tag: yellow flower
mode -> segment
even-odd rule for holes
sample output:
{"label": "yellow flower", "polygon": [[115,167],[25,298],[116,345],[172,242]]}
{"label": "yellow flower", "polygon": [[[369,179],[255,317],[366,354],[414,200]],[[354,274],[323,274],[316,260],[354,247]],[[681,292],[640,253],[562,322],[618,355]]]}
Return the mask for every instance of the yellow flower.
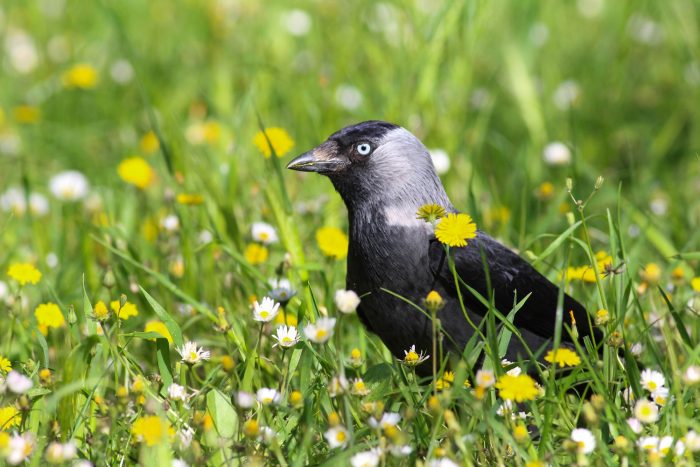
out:
{"label": "yellow flower", "polygon": [[250,438],[254,438],[258,436],[259,432],[259,425],[256,419],[249,419],[244,422],[243,428],[243,432],[246,436]]}
{"label": "yellow flower", "polygon": [[446,389],[451,387],[454,381],[454,372],[449,371],[445,371],[442,377],[436,381],[436,386],[435,386],[437,390],[441,390]]}
{"label": "yellow flower", "polygon": [[260,130],[255,136],[253,142],[263,155],[265,158],[269,158],[272,154],[270,147],[270,143],[277,157],[282,157],[288,153],[294,146],[294,141],[285,130],[281,128],[274,127],[272,128],[266,128],[264,133]]}
{"label": "yellow flower", "polygon": [[109,313],[109,311],[106,306],[104,302],[100,299],[95,305],[93,309],[93,315],[95,319],[99,320],[103,320],[107,318]]}
{"label": "yellow flower", "polygon": [[533,400],[538,396],[539,392],[534,380],[529,376],[525,374],[521,374],[516,376],[505,374],[499,378],[496,384],[496,387],[499,391],[499,395],[502,399],[509,400],[513,400],[517,402],[522,402],[528,400]]}
{"label": "yellow flower", "polygon": [[581,361],[578,355],[573,351],[569,349],[564,348],[560,348],[555,350],[550,350],[544,358],[546,362],[554,363],[558,364],[560,367],[571,366],[571,367],[579,365]]}
{"label": "yellow flower", "polygon": [[552,198],[554,194],[554,186],[550,181],[546,181],[541,183],[536,191],[536,195],[539,199],[544,200],[548,200]]}
{"label": "yellow flower", "polygon": [[26,105],[21,105],[13,108],[13,116],[15,120],[19,123],[26,124],[33,124],[38,122],[41,118],[41,113],[40,109],[34,106]]}
{"label": "yellow flower", "polygon": [[141,152],[147,155],[151,154],[155,152],[159,149],[160,145],[158,138],[154,131],[151,130],[144,134],[141,139],[139,145]]}
{"label": "yellow flower", "polygon": [[435,237],[442,243],[452,247],[463,247],[467,245],[467,240],[472,239],[476,237],[477,227],[469,215],[461,213],[457,214],[451,213],[440,220],[435,229]]}
{"label": "yellow flower", "polygon": [[653,263],[648,263],[641,272],[641,276],[644,281],[651,285],[655,285],[659,283],[661,276],[661,268],[657,264]]}
{"label": "yellow flower", "polygon": [[522,423],[518,423],[513,430],[513,435],[515,439],[518,443],[523,443],[529,440],[529,433],[526,427]]}
{"label": "yellow flower", "polygon": [[97,85],[98,79],[98,72],[92,65],[81,63],[73,66],[62,75],[62,80],[64,87],[69,88],[92,89]]}
{"label": "yellow flower", "polygon": [[417,212],[417,218],[426,221],[424,222],[435,223],[439,219],[445,216],[446,212],[444,207],[436,204],[428,204],[421,206]]}
{"label": "yellow flower", "polygon": [[163,322],[156,320],[152,320],[147,322],[145,327],[144,332],[154,332],[161,335],[163,337],[171,344],[173,343],[173,339],[166,326]]}
{"label": "yellow flower", "polygon": [[139,315],[136,305],[129,302],[125,302],[124,306],[120,308],[120,303],[119,299],[114,301],[110,302],[110,307],[121,320],[126,320],[131,317]]}
{"label": "yellow flower", "polygon": [[147,446],[153,446],[158,444],[165,440],[172,430],[168,423],[160,417],[155,415],[145,416],[137,418],[132,426],[131,431],[133,435],[138,442],[145,442]]}
{"label": "yellow flower", "polygon": [[47,334],[48,328],[59,328],[65,326],[65,320],[59,307],[53,303],[46,303],[38,306],[35,310],[34,314],[36,318],[40,331],[45,335]]}
{"label": "yellow flower", "polygon": [[6,357],[2,356],[0,356],[0,369],[3,373],[7,373],[12,370],[11,362]]}
{"label": "yellow flower", "polygon": [[141,189],[145,189],[152,185],[155,181],[156,177],[155,171],[153,169],[142,157],[134,156],[121,161],[117,169],[119,175],[122,180]]}
{"label": "yellow flower", "polygon": [[267,259],[269,255],[268,249],[264,246],[253,243],[248,244],[244,250],[244,257],[250,264],[255,265],[264,263]]}
{"label": "yellow flower", "polygon": [[7,273],[9,277],[17,281],[20,285],[24,286],[28,283],[34,284],[38,283],[42,276],[41,272],[36,269],[31,263],[12,263],[9,267]]}
{"label": "yellow flower", "polygon": [[225,371],[232,371],[235,365],[234,359],[230,356],[226,355],[221,357],[221,361],[222,367]]}
{"label": "yellow flower", "polygon": [[341,260],[347,256],[349,243],[347,236],[340,229],[333,227],[322,227],[316,231],[316,239],[321,252],[326,256]]}
{"label": "yellow flower", "polygon": [[296,317],[292,314],[284,310],[277,314],[273,322],[278,325],[284,325],[298,327],[298,321]]}
{"label": "yellow flower", "polygon": [[440,309],[443,305],[443,300],[439,293],[435,290],[431,290],[426,297],[425,302],[427,307],[429,311],[434,312]]}
{"label": "yellow flower", "polygon": [[15,426],[19,426],[21,419],[19,412],[14,406],[6,406],[0,408],[0,430],[5,431],[9,431],[9,429]]}
{"label": "yellow flower", "polygon": [[696,292],[700,292],[700,277],[694,277],[691,281],[691,285],[692,289]]}
{"label": "yellow flower", "polygon": [[202,204],[204,200],[203,196],[199,194],[189,193],[182,193],[177,195],[176,199],[179,204],[188,205],[197,205]]}

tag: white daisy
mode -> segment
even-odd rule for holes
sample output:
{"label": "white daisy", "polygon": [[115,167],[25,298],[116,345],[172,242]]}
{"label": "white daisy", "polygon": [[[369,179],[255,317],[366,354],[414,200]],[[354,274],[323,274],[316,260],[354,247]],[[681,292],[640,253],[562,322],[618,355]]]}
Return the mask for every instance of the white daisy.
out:
{"label": "white daisy", "polygon": [[658,448],[659,453],[664,457],[668,455],[673,447],[673,437],[669,436],[665,436],[660,439],[659,443]]}
{"label": "white daisy", "polygon": [[644,369],[641,374],[641,386],[650,392],[654,392],[659,388],[665,386],[665,378],[660,372],[649,369]]}
{"label": "white daisy", "polygon": [[494,371],[482,369],[476,372],[475,381],[476,385],[483,388],[487,388],[495,384],[495,376],[493,372]]}
{"label": "white daisy", "polygon": [[577,428],[572,431],[571,436],[571,440],[576,443],[578,452],[583,454],[587,454],[591,453],[594,449],[596,445],[596,441],[593,435],[589,430],[582,428]]}
{"label": "white daisy", "polygon": [[374,450],[360,452],[351,457],[350,462],[353,467],[375,467],[379,464],[380,458],[379,451],[376,449],[372,449]]}
{"label": "white daisy", "polygon": [[632,418],[627,419],[627,422],[632,431],[636,434],[640,434],[642,431],[642,426],[641,422],[637,419],[632,417]]}
{"label": "white daisy", "polygon": [[691,452],[700,452],[700,434],[699,434],[693,430],[689,430],[686,434],[684,438],[685,447]]}
{"label": "white daisy", "polygon": [[400,414],[393,412],[388,412],[383,414],[380,420],[378,422],[374,417],[370,417],[369,422],[370,426],[374,428],[380,428],[385,431],[388,428],[394,427],[400,422],[401,418]]}
{"label": "white daisy", "polygon": [[24,394],[32,388],[33,384],[32,380],[26,376],[12,369],[7,375],[5,381],[7,388],[11,391],[16,394]]}
{"label": "white daisy", "polygon": [[682,378],[684,383],[688,385],[692,385],[700,383],[700,366],[692,365],[687,368],[683,374]]}
{"label": "white daisy", "polygon": [[35,441],[34,436],[29,432],[21,434],[15,433],[10,439],[8,444],[5,448],[5,460],[11,465],[18,465],[27,459],[31,454],[35,446]]}
{"label": "white daisy", "polygon": [[299,341],[300,337],[298,334],[297,329],[293,326],[286,326],[282,325],[284,326],[279,326],[276,330],[276,335],[271,336],[278,342],[272,346],[274,347],[278,345],[287,348],[294,346]]}
{"label": "white daisy", "polygon": [[[508,375],[513,376],[518,376],[522,373],[522,369],[520,367],[516,366],[506,372]],[[503,368],[504,368],[514,364],[510,361],[506,359],[502,359],[501,364]]]}
{"label": "white daisy", "polygon": [[254,306],[254,315],[253,320],[261,322],[269,322],[274,319],[277,315],[279,311],[280,304],[275,302],[272,298],[264,297],[261,304],[255,301]]}
{"label": "white daisy", "polygon": [[325,437],[331,449],[339,447],[344,447],[347,443],[349,438],[349,434],[346,428],[342,425],[339,425],[332,427],[324,433],[324,437]]}
{"label": "white daisy", "polygon": [[360,302],[360,299],[356,293],[351,290],[347,290],[341,289],[337,290],[334,297],[336,306],[340,312],[345,314],[349,314],[354,313]]}
{"label": "white daisy", "polygon": [[659,417],[659,413],[658,406],[654,403],[645,399],[642,399],[635,404],[634,411],[634,415],[640,422],[648,424],[653,423],[657,421]]}
{"label": "white daisy", "polygon": [[553,166],[562,166],[570,164],[572,158],[570,149],[564,143],[557,141],[547,144],[543,151],[543,157],[545,164]]}
{"label": "white daisy", "polygon": [[182,386],[173,382],[167,389],[168,396],[171,400],[178,401],[186,401],[187,397],[187,393],[186,389]]}
{"label": "white daisy", "polygon": [[209,360],[211,355],[210,352],[198,347],[196,343],[191,341],[187,341],[181,348],[176,348],[177,352],[181,355],[182,361],[189,364],[195,364],[200,362],[204,360]]}
{"label": "white daisy", "polygon": [[252,224],[251,231],[251,235],[254,241],[267,245],[275,243],[279,241],[275,228],[271,225],[264,222],[257,222]]}
{"label": "white daisy", "polygon": [[244,409],[252,408],[256,400],[254,395],[245,391],[238,391],[235,395],[235,401],[238,406]]}
{"label": "white daisy", "polygon": [[654,436],[647,436],[639,439],[637,443],[638,446],[646,451],[653,452],[657,451],[659,443],[659,438]]}
{"label": "white daisy", "polygon": [[267,405],[279,402],[280,398],[281,397],[279,393],[276,389],[268,388],[261,388],[257,391],[256,396],[257,400],[264,405]]}
{"label": "white daisy", "polygon": [[665,387],[660,387],[651,393],[651,397],[654,402],[655,403],[660,406],[664,406],[668,400],[669,394],[669,389]]}
{"label": "white daisy", "polygon": [[62,201],[77,201],[86,197],[89,190],[89,184],[87,179],[81,172],[71,170],[61,172],[53,176],[49,181],[49,188],[54,197]]}
{"label": "white daisy", "polygon": [[304,335],[310,340],[315,343],[325,343],[332,337],[336,320],[335,318],[321,317],[314,323],[307,324],[304,328]]}
{"label": "white daisy", "polygon": [[347,379],[342,374],[338,376],[334,376],[329,383],[328,390],[330,397],[335,397],[340,394],[344,392],[348,389],[349,385]]}

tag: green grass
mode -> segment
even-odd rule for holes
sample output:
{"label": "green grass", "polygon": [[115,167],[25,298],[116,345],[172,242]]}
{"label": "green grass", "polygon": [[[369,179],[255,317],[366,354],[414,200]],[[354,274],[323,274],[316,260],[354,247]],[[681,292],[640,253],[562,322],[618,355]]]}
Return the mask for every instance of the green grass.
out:
{"label": "green grass", "polygon": [[[356,453],[379,447],[384,465],[410,465],[446,456],[461,464],[606,464],[698,463],[697,453],[659,455],[635,446],[644,435],[681,439],[691,430],[698,431],[700,386],[681,377],[688,367],[700,365],[699,285],[691,287],[700,259],[700,106],[700,9],[695,1],[606,2],[594,17],[582,13],[599,2],[376,2],[190,1],[99,0],[52,10],[60,2],[9,0],[0,5],[0,38],[3,48],[0,112],[0,194],[14,186],[49,198],[46,215],[0,210],[0,279],[8,288],[0,300],[0,355],[34,383],[27,394],[2,393],[1,414],[19,413],[3,431],[32,434],[34,445],[28,464],[40,465],[50,458],[49,443],[74,441],[80,458],[99,464],[169,465],[176,458],[194,464],[220,465],[253,462],[287,465],[345,465]],[[523,422],[499,415],[500,393],[491,387],[481,399],[459,382],[476,377],[469,351],[455,368],[455,384],[434,396],[433,381],[421,383],[351,316],[340,315],[333,302],[334,291],[344,287],[344,261],[323,256],[314,235],[322,226],[346,227],[346,210],[327,179],[283,170],[285,162],[345,125],[368,119],[389,120],[410,129],[430,148],[444,148],[452,166],[441,178],[455,206],[473,216],[478,226],[517,250],[556,283],[569,266],[595,265],[595,253],[605,250],[615,271],[592,282],[570,281],[566,289],[591,311],[609,310],[600,358],[589,341],[577,348],[582,363],[569,372],[518,362],[542,380],[542,395],[516,409],[530,414]],[[297,293],[283,310],[302,326],[324,314],[338,318],[334,338],[321,346],[304,339],[290,351],[273,346],[273,326],[254,323],[250,298],[268,295],[272,277],[287,278]],[[621,395],[628,386],[641,399],[640,371],[647,368],[662,372],[670,393],[657,421],[636,434],[626,424],[634,409]],[[90,196],[78,202],[59,201],[49,192],[50,177],[67,168],[82,171],[90,182]],[[285,128],[296,144],[283,158],[265,159],[252,142],[261,126]],[[262,264],[249,264],[244,253],[256,221],[272,223],[280,238]],[[158,176],[145,191],[127,184],[116,173],[121,159],[142,155]],[[99,334],[93,308],[99,302],[119,301],[122,294],[139,312],[123,322],[109,314]],[[91,65],[100,77],[91,89],[66,89],[62,75],[78,62]],[[235,403],[235,394],[267,387],[282,390],[279,404],[242,408]],[[179,433],[193,429],[192,441],[182,444],[179,434],[154,437],[152,447],[136,438],[140,424],[149,420]],[[40,334],[34,312],[42,303],[57,303],[66,322]],[[44,274],[38,284],[20,287],[6,272],[15,262],[31,262]],[[189,368],[174,349],[190,339],[211,352],[211,360]],[[364,379],[369,395],[330,394],[329,385],[337,375]],[[568,440],[575,427],[589,428],[598,443],[592,454],[577,455]],[[548,166],[542,156],[546,144],[561,140],[572,150],[571,164]],[[519,335],[508,325],[485,329],[491,355]],[[349,432],[347,448],[331,450],[323,436],[335,417]],[[307,33],[295,37],[284,26],[291,8],[303,8],[311,24]],[[398,430],[373,429],[368,418],[383,411],[401,414]],[[344,84],[354,86],[363,99],[357,108],[345,108],[336,95]],[[566,107],[553,98],[568,79],[576,83],[577,97]],[[174,343],[144,332],[147,321],[164,322]],[[167,398],[171,382],[182,384],[192,396],[186,404]],[[118,60],[130,63],[134,77],[121,84],[112,78]],[[246,435],[253,420],[277,433],[266,441]],[[149,131],[157,133],[161,148],[147,155],[139,140]],[[198,142],[192,131],[205,120],[216,126],[209,140]],[[16,108],[29,104],[41,112],[34,123],[22,122]],[[410,445],[411,455],[399,459],[384,449],[392,443]],[[188,206],[175,201],[182,192],[201,195],[204,203]],[[513,319],[509,309],[489,314],[492,324]],[[177,216],[179,227],[171,232],[160,225],[167,216]],[[0,455],[9,462],[6,436],[0,434]],[[550,198],[537,195],[545,181],[554,187]],[[659,279],[643,271],[651,262],[659,267]],[[566,189],[570,177],[573,198],[587,201],[579,210]],[[351,366],[350,354],[357,347],[362,365]],[[485,365],[503,375],[499,362],[488,359]],[[568,333],[569,317],[561,313],[561,332]],[[36,50],[36,64],[27,63],[27,48]],[[570,392],[583,384],[590,399]],[[531,433],[515,439],[519,422]],[[292,391],[300,391],[302,402],[290,402]],[[212,241],[199,241],[205,229]],[[594,191],[599,175],[606,181]]]}

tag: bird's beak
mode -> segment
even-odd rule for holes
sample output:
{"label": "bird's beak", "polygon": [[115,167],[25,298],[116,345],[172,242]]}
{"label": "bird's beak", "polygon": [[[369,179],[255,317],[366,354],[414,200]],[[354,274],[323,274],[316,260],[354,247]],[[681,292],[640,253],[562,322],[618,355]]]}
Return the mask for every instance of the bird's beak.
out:
{"label": "bird's beak", "polygon": [[287,166],[288,169],[299,171],[314,172],[326,174],[338,171],[348,166],[350,162],[345,158],[338,155],[338,145],[333,141],[327,141],[319,146],[293,159]]}

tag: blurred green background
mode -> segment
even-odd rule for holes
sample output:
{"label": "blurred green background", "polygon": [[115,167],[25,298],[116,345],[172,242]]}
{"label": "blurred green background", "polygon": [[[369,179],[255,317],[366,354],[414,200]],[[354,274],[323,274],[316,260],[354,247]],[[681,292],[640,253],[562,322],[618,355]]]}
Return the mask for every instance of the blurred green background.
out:
{"label": "blurred green background", "polygon": [[[259,128],[258,114],[264,125],[284,127],[297,144],[285,158],[314,146],[342,126],[366,119],[389,120],[411,129],[430,149],[442,148],[452,163],[442,176],[457,207],[472,211],[479,224],[522,249],[531,237],[563,222],[558,204],[566,200],[565,177],[572,176],[582,198],[599,175],[606,176],[606,195],[598,198],[603,206],[615,209],[617,186],[622,187],[622,203],[635,206],[637,218],[660,228],[679,251],[697,242],[696,226],[700,217],[699,108],[700,77],[698,3],[688,0],[661,2],[587,0],[528,2],[445,1],[385,2],[363,1],[127,1],[5,0],[0,8],[2,64],[0,147],[0,190],[26,182],[32,191],[45,192],[48,177],[61,169],[81,169],[95,186],[118,198],[125,196],[115,168],[123,157],[144,154],[141,137],[155,128],[166,144],[172,169],[191,191],[216,190],[240,218],[247,218],[257,202],[257,182],[265,183],[272,175],[251,140]],[[285,173],[294,200],[311,200],[332,190],[322,178]],[[77,64],[87,64],[97,72],[97,82],[87,90],[65,86],[65,73]],[[542,156],[548,144],[557,140],[568,147],[572,163],[549,166]],[[343,224],[344,212],[336,195],[322,214],[332,223]],[[32,124],[18,122],[17,106],[32,105],[41,113]],[[554,199],[545,205],[537,195],[542,182],[552,182]],[[213,137],[203,140],[195,125],[214,121]],[[165,160],[158,152],[148,157],[160,174],[167,174]]]}

